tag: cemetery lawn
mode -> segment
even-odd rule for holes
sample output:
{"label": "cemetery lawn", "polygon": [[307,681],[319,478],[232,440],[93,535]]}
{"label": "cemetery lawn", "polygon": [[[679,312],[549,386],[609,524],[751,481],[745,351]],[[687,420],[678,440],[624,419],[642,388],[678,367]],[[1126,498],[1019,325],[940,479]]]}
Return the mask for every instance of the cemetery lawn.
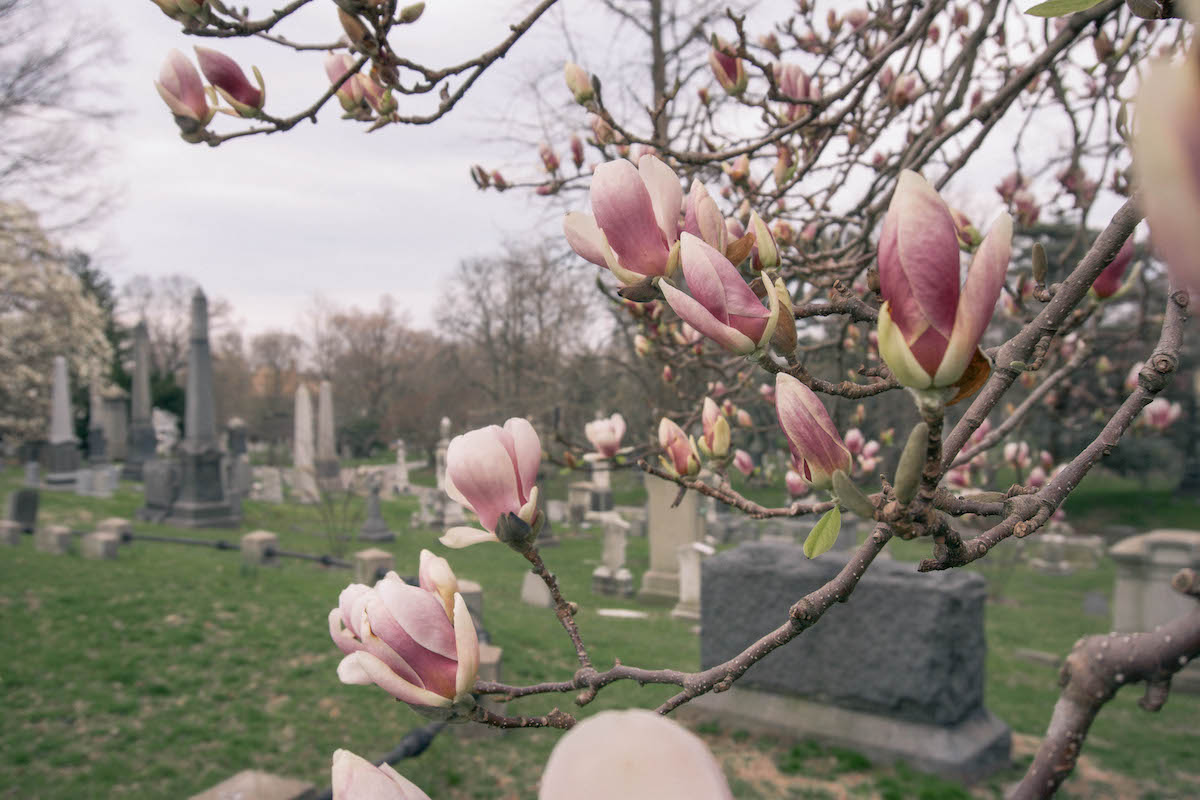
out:
{"label": "cemetery lawn", "polygon": [[[424,719],[373,687],[342,686],[334,673],[341,655],[328,639],[326,618],[350,572],[292,560],[272,568],[244,569],[237,552],[143,542],[122,545],[117,561],[101,562],[37,553],[26,536],[17,548],[0,549],[0,798],[185,798],[250,767],[327,785],[332,750],[342,746],[369,758],[379,757]],[[1015,729],[1015,767],[971,789],[895,767],[873,766],[857,753],[702,724],[698,731],[721,760],[739,798],[998,798],[1027,764],[1057,696],[1056,669],[1037,659],[1061,657],[1080,635],[1108,631],[1109,616],[1085,614],[1084,599],[1111,598],[1114,569],[1107,560],[1097,569],[1054,578],[1004,564],[982,568],[1000,597],[988,606],[988,708]],[[1085,758],[1061,796],[1081,798],[1184,798],[1200,796],[1199,697],[1175,693],[1157,715],[1139,710],[1137,688],[1123,690],[1102,712],[1085,746]],[[602,551],[599,534],[565,535],[561,545],[544,550],[543,557],[580,608],[579,625],[600,669],[619,657],[623,663],[696,669],[699,643],[690,623],[669,618],[666,607],[591,595],[590,575]],[[479,581],[484,587],[484,624],[503,653],[504,680],[517,684],[563,679],[575,670],[574,652],[552,613],[519,602],[524,561],[496,545],[480,545],[448,554],[458,576]],[[445,730],[423,756],[397,766],[434,798],[529,798],[558,732],[525,731],[497,734],[472,726]],[[254,529],[272,530],[284,549],[323,554],[331,549],[314,508],[246,502],[246,520],[239,531],[191,531],[135,522],[136,532],[231,541]],[[140,502],[139,486],[125,482],[111,500],[42,491],[39,524],[62,523],[83,531],[107,516],[131,517]],[[416,499],[384,500],[382,512],[399,539],[381,546],[394,553],[400,573],[414,573],[420,548],[446,554],[432,531],[407,529]],[[619,684],[606,688],[586,710],[657,705],[671,689]],[[572,696],[543,696],[510,703],[509,713],[541,713],[556,705],[573,710]],[[648,562],[646,542],[629,540],[629,565],[639,582]],[[1158,525],[1144,496],[1128,492],[1140,528]],[[602,607],[646,609],[648,620],[605,619],[595,612]],[[1197,527],[1195,510],[1167,505],[1165,524]],[[894,542],[895,557],[910,560],[928,555],[927,543]],[[613,485],[619,502],[637,502],[637,485],[620,475]],[[0,495],[19,486],[20,470],[0,472]],[[548,486],[550,497],[565,498],[566,476]],[[1103,504],[1104,513],[1123,520],[1124,505]],[[1092,494],[1110,496],[1117,488],[1105,483]]]}

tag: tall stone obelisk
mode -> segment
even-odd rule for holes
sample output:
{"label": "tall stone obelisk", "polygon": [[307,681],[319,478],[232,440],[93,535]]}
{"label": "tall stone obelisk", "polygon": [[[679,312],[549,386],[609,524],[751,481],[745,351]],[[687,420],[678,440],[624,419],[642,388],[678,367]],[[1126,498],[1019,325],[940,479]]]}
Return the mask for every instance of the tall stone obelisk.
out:
{"label": "tall stone obelisk", "polygon": [[232,509],[222,477],[222,459],[215,418],[211,353],[208,338],[208,317],[206,296],[198,289],[193,297],[187,381],[184,438],[179,447],[180,484],[177,497],[166,520],[168,524],[190,527],[235,527],[239,521]]}
{"label": "tall stone obelisk", "polygon": [[109,460],[106,435],[103,426],[103,419],[104,415],[102,394],[98,384],[93,384],[89,389],[89,406],[88,449],[88,463],[94,466],[107,464]]}
{"label": "tall stone obelisk", "polygon": [[150,343],[148,331],[145,321],[137,323],[134,333],[134,372],[132,386],[132,409],[126,458],[122,473],[123,478],[131,480],[142,480],[144,463],[155,456],[157,442],[151,416],[150,371]]}
{"label": "tall stone obelisk", "polygon": [[319,497],[314,462],[314,452],[312,406],[310,394],[306,385],[301,383],[296,392],[295,401],[293,452],[293,474],[292,487],[299,501],[304,503],[315,502]]}
{"label": "tall stone obelisk", "polygon": [[51,396],[50,432],[46,458],[47,472],[45,480],[47,485],[60,488],[73,488],[80,463],[78,444],[73,429],[70,401],[70,390],[66,359],[57,355],[54,360],[54,369]]}
{"label": "tall stone obelisk", "polygon": [[331,382],[324,380],[319,384],[316,453],[316,477],[322,481],[337,479],[341,475],[337,455]]}

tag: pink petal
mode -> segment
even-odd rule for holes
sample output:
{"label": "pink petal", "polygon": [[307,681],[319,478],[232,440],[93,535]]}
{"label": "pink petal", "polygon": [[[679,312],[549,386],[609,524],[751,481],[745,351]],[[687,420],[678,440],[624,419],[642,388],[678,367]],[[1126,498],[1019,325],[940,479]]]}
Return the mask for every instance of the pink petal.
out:
{"label": "pink petal", "polygon": [[371,592],[371,588],[363,584],[351,584],[339,594],[339,607],[342,619],[346,627],[358,635],[358,624],[364,602],[364,597]]}
{"label": "pink petal", "polygon": [[736,316],[748,319],[760,318],[765,320],[770,316],[770,312],[749,287],[739,271],[720,253],[704,241],[690,234],[684,234],[681,238],[681,261],[685,277],[692,296],[722,322],[733,324],[731,317]]}
{"label": "pink petal", "polygon": [[536,483],[537,473],[540,465],[541,447],[539,438],[531,423],[526,418],[511,418],[505,422],[504,429],[510,436],[514,446],[513,453],[515,466],[520,485],[521,506],[528,500],[530,492]]}
{"label": "pink petal", "polygon": [[343,627],[342,616],[339,609],[331,609],[328,618],[328,625],[331,638],[335,644],[343,653],[348,655],[363,649],[361,641],[350,631]]}
{"label": "pink petal", "polygon": [[680,218],[683,205],[683,192],[678,178],[668,166],[656,157],[647,153],[638,160],[638,171],[650,196],[657,223],[668,245],[678,240]]}
{"label": "pink petal", "polygon": [[369,602],[367,613],[371,633],[379,643],[391,649],[411,672],[402,668],[396,670],[394,660],[377,650],[369,636],[364,642],[370,652],[411,683],[447,697],[453,697],[455,675],[457,667],[453,652],[454,647],[453,628],[440,601],[437,597],[415,587],[406,587],[422,594],[425,601],[418,603],[413,602],[415,595],[409,594],[400,599],[383,593]]}
{"label": "pink petal", "polygon": [[462,526],[449,528],[444,535],[438,541],[445,546],[454,549],[461,549],[477,543],[486,542],[500,542],[493,532]]}
{"label": "pink petal", "polygon": [[706,308],[691,297],[674,287],[664,279],[659,286],[667,302],[679,317],[707,337],[731,352],[744,355],[753,352],[757,346],[755,341],[736,329],[720,321]]}
{"label": "pink petal", "polygon": [[603,233],[592,216],[578,212],[571,212],[565,215],[563,223],[564,234],[570,247],[582,258],[600,267],[608,267],[606,252],[609,248]]}
{"label": "pink petal", "polygon": [[797,379],[785,373],[779,373],[776,377],[776,405],[778,419],[796,459],[810,462],[823,472],[830,473],[838,469],[848,470],[850,463],[850,455],[824,406],[812,391]]}
{"label": "pink petal", "polygon": [[394,697],[404,702],[420,706],[446,707],[453,703],[451,699],[414,685],[400,677],[376,657],[366,652],[362,651],[345,656],[339,664],[337,671],[338,677],[343,683],[353,685],[368,685],[373,683]]}
{"label": "pink petal", "polygon": [[195,50],[200,68],[205,77],[215,86],[222,89],[239,102],[257,108],[261,103],[261,91],[250,84],[239,65],[233,59],[222,53],[208,48],[197,46]]}
{"label": "pink petal", "polygon": [[658,224],[652,198],[636,168],[626,160],[620,159],[599,165],[594,174],[590,194],[595,220],[623,267],[641,275],[664,275],[670,246]]}
{"label": "pink petal", "polygon": [[517,510],[521,504],[516,475],[510,455],[503,442],[504,434],[502,429],[495,425],[456,436],[447,449],[447,486],[453,485],[457,493],[468,501],[469,506],[480,518],[481,524],[490,531],[494,531],[499,516],[504,513]]}
{"label": "pink petal", "polygon": [[416,786],[402,777],[386,764],[377,766],[347,750],[339,749],[334,754],[331,775],[331,780],[334,800],[429,800],[428,796]]}
{"label": "pink petal", "polygon": [[479,664],[479,644],[474,622],[460,593],[454,595],[454,626],[456,649],[458,655],[457,668],[455,679],[455,699],[470,692],[475,683]]}
{"label": "pink petal", "polygon": [[934,386],[949,386],[955,383],[966,369],[984,332],[991,320],[1003,285],[1011,254],[1012,217],[1005,211],[996,221],[980,246],[973,260],[960,300],[952,335],[941,364],[934,377]]}

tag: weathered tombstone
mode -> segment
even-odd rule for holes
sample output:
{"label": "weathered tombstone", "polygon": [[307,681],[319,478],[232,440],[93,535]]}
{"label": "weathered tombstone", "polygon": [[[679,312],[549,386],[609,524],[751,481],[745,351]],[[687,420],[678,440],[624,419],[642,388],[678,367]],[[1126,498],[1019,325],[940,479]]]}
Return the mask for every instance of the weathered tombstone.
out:
{"label": "weathered tombstone", "polygon": [[568,485],[568,493],[567,506],[571,527],[578,528],[583,525],[587,514],[591,508],[592,484],[588,482],[573,482]]}
{"label": "weathered tombstone", "polygon": [[[1127,538],[1111,548],[1109,552],[1117,567],[1112,608],[1113,630],[1118,633],[1126,633],[1152,631],[1158,626],[1189,613],[1195,608],[1195,600],[1172,589],[1169,581],[1182,568],[1200,569],[1200,531],[1161,529]],[[1194,661],[1172,678],[1172,687],[1192,692],[1200,691],[1200,661]]]}
{"label": "weathered tombstone", "polygon": [[671,612],[671,617],[696,620],[701,619],[701,563],[703,558],[714,554],[714,548],[704,542],[694,542],[690,544],[680,545],[677,551],[679,567],[679,601]]}
{"label": "weathered tombstone", "polygon": [[591,462],[591,491],[589,509],[594,512],[604,512],[611,511],[614,507],[613,495],[611,485],[611,471],[613,464],[611,460],[603,458],[597,458]]}
{"label": "weathered tombstone", "polygon": [[168,410],[154,407],[151,411],[151,423],[156,441],[154,457],[173,457],[179,442],[179,417]]}
{"label": "weathered tombstone", "polygon": [[216,426],[211,355],[209,346],[207,299],[198,288],[193,296],[186,393],[185,436],[179,448],[179,490],[166,520],[168,524],[186,527],[235,527],[240,520],[230,503],[222,469],[222,455]]}
{"label": "weathered tombstone", "polygon": [[163,521],[169,513],[177,495],[179,482],[179,468],[175,462],[155,456],[141,463],[141,475],[144,491],[144,505],[135,513],[138,519],[157,522]]}
{"label": "weathered tombstone", "polygon": [[241,539],[241,551],[243,563],[250,566],[269,566],[278,564],[278,558],[275,553],[278,548],[278,536],[271,532],[259,530],[244,535]]}
{"label": "weathered tombstone", "polygon": [[553,600],[549,589],[538,575],[532,572],[525,572],[521,590],[521,601],[526,604],[538,607],[553,607]]}
{"label": "weathered tombstone", "polygon": [[134,332],[134,372],[132,386],[132,406],[130,426],[128,432],[128,446],[122,475],[128,480],[142,480],[142,465],[156,454],[157,440],[152,418],[150,386],[150,345],[148,331],[145,321],[139,321]]}
{"label": "weathered tombstone", "polygon": [[127,458],[129,433],[128,416],[128,394],[119,387],[113,385],[101,393],[101,427],[104,433],[108,455],[111,460],[123,460]]}
{"label": "weathered tombstone", "polygon": [[22,531],[20,525],[12,520],[6,519],[0,521],[0,544],[11,546],[18,546],[22,535]]}
{"label": "weathered tombstone", "polygon": [[117,558],[120,539],[116,534],[105,531],[95,531],[82,536],[80,550],[83,558],[93,560],[109,560]]}
{"label": "weathered tombstone", "polygon": [[80,462],[78,443],[73,431],[72,417],[70,403],[70,390],[66,359],[57,355],[54,360],[54,369],[51,400],[50,435],[44,456],[47,468],[45,480],[47,486],[51,488],[73,489],[75,484]]}
{"label": "weathered tombstone", "polygon": [[445,488],[446,458],[450,440],[451,422],[448,417],[443,417],[439,424],[440,436],[436,446],[435,463],[436,489],[440,492],[444,492]]}
{"label": "weathered tombstone", "polygon": [[69,553],[72,534],[68,527],[56,525],[49,525],[39,528],[34,534],[34,541],[35,551],[58,555],[63,555]]}
{"label": "weathered tombstone", "polygon": [[256,770],[244,770],[203,792],[192,796],[189,800],[306,800],[316,796],[316,789],[312,784],[302,781]]}
{"label": "weathered tombstone", "polygon": [[475,581],[467,579],[458,579],[458,593],[462,596],[470,614],[478,627],[482,627],[483,613],[483,593],[481,584]]}
{"label": "weathered tombstone", "polygon": [[404,439],[397,439],[395,443],[396,453],[396,463],[392,471],[392,480],[391,489],[394,494],[401,494],[410,492],[406,447]]}
{"label": "weathered tombstone", "polygon": [[[876,562],[863,576],[849,602],[835,605],[799,639],[752,666],[729,691],[705,695],[686,705],[685,716],[722,718],[739,727],[796,737],[822,739],[881,760],[903,760],[918,769],[970,781],[1009,764],[1011,731],[984,708],[984,688],[986,583],[980,575],[959,570],[918,575],[909,563]],[[787,620],[795,599],[824,585],[846,565],[846,557],[829,553],[810,561],[796,545],[747,543],[704,561],[702,586],[701,669],[724,663]]]}
{"label": "weathered tombstone", "polygon": [[24,464],[24,476],[23,485],[32,488],[36,488],[40,486],[40,464],[36,461],[26,461]]}
{"label": "weathered tombstone", "polygon": [[103,414],[102,395],[99,386],[94,383],[89,389],[89,422],[87,443],[88,449],[88,462],[92,465],[98,465],[107,463],[109,459],[106,434],[103,425]]}
{"label": "weathered tombstone", "polygon": [[444,492],[434,489],[430,489],[418,486],[417,491],[419,503],[419,510],[413,514],[413,527],[439,528],[444,527],[448,500]]}
{"label": "weathered tombstone", "polygon": [[235,456],[246,454],[248,449],[246,423],[239,417],[233,417],[227,422],[226,429],[226,450],[230,455]]}
{"label": "weathered tombstone", "polygon": [[9,494],[8,500],[7,519],[17,523],[22,531],[26,533],[32,533],[36,530],[39,501],[39,493],[37,489],[21,488]]}
{"label": "weathered tombstone", "polygon": [[373,477],[370,482],[370,488],[366,503],[366,517],[359,531],[359,537],[364,540],[371,541],[391,541],[395,540],[395,535],[388,527],[381,514],[380,499],[381,486],[377,477]]}
{"label": "weathered tombstone", "polygon": [[700,494],[690,491],[685,494],[678,506],[671,507],[680,490],[676,484],[648,474],[644,478],[648,496],[647,507],[647,532],[650,548],[649,570],[643,576],[639,597],[654,597],[677,601],[679,596],[678,549],[681,545],[689,545],[704,538],[704,520],[699,511]]}
{"label": "weathered tombstone", "polygon": [[299,502],[306,503],[316,502],[319,498],[314,459],[313,424],[311,399],[307,386],[302,384],[297,388],[295,399],[292,487]]}
{"label": "weathered tombstone", "polygon": [[123,540],[128,536],[132,534],[132,525],[130,521],[126,519],[117,517],[111,517],[103,520],[97,524],[96,530],[112,533],[116,535]]}
{"label": "weathered tombstone", "polygon": [[260,472],[261,480],[261,499],[266,502],[278,504],[283,502],[283,481],[281,471],[278,467],[266,467]]}
{"label": "weathered tombstone", "polygon": [[315,470],[319,480],[329,480],[339,477],[340,471],[337,453],[332,392],[331,383],[327,380],[322,380],[319,387],[318,401],[316,456]]}
{"label": "weathered tombstone", "polygon": [[626,538],[629,525],[614,512],[605,513],[602,563],[592,571],[592,592],[599,594],[612,594],[629,597],[633,595],[633,575],[625,565],[626,557]]}
{"label": "weathered tombstone", "polygon": [[74,490],[77,495],[88,496],[93,494],[94,478],[92,469],[84,467],[82,467],[76,471]]}
{"label": "weathered tombstone", "polygon": [[392,553],[376,548],[369,548],[354,553],[354,582],[372,586],[386,574],[394,569],[394,557]]}

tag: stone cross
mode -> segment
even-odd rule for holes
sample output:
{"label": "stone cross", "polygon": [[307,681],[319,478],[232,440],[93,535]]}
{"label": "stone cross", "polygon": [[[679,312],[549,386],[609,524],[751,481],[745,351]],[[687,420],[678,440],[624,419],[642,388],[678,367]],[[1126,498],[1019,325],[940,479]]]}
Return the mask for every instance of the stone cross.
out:
{"label": "stone cross", "polygon": [[302,383],[296,390],[295,402],[293,452],[293,486],[301,502],[315,502],[319,496],[315,476],[312,406],[311,399],[307,386]]}
{"label": "stone cross", "polygon": [[153,423],[149,377],[150,369],[150,344],[147,325],[144,320],[137,324],[134,333],[134,371],[132,387],[132,403],[131,420],[128,435],[128,446],[123,472],[125,479],[141,480],[143,463],[155,455],[157,442]]}
{"label": "stone cross", "polygon": [[370,478],[370,488],[366,506],[366,518],[359,532],[360,539],[371,541],[391,541],[395,539],[395,535],[387,526],[381,515],[380,498],[381,485],[377,475]]}
{"label": "stone cross", "polygon": [[332,392],[332,387],[330,381],[324,380],[320,383],[318,398],[316,455],[316,464],[317,478],[328,479],[339,476],[339,467],[336,449],[336,441]]}

